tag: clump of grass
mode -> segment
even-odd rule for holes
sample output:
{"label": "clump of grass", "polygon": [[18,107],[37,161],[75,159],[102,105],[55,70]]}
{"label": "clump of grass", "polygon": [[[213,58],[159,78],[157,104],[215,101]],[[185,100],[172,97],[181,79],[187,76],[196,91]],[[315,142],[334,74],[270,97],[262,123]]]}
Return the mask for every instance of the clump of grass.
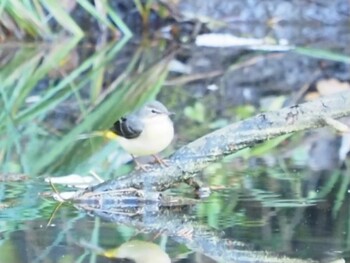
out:
{"label": "clump of grass", "polygon": [[[0,77],[3,81],[0,87],[0,106],[4,109],[0,114],[0,143],[3,147],[2,158],[4,165],[1,166],[0,172],[23,172],[29,174],[38,174],[56,171],[63,171],[63,167],[76,167],[79,163],[94,153],[91,149],[91,140],[77,141],[80,134],[108,128],[117,118],[136,105],[140,105],[145,101],[155,97],[165,80],[167,72],[168,57],[155,63],[151,66],[145,54],[150,50],[141,48],[135,52],[134,56],[122,72],[106,83],[106,70],[111,61],[115,60],[119,53],[128,41],[127,37],[118,42],[106,44],[97,51],[85,59],[80,59],[78,66],[55,79],[46,77],[54,71],[60,72],[60,67],[69,58],[79,42],[79,38],[68,38],[51,45],[43,44],[35,46],[30,46],[12,50],[13,53],[6,66],[0,69]],[[60,108],[70,116],[77,116],[75,123],[70,130],[61,131],[54,128],[48,120],[58,121],[51,115]],[[75,109],[64,109],[64,104]],[[99,141],[95,146],[99,147],[103,141]],[[148,67],[143,73],[139,71]],[[46,149],[44,155],[41,149]]]}
{"label": "clump of grass", "polygon": [[[131,32],[115,11],[109,6],[107,1],[100,0],[94,1],[95,5],[86,0],[68,1],[25,0],[5,0],[0,3],[0,40],[4,41],[9,38],[23,39],[27,38],[38,39],[52,39],[55,35],[64,33],[79,37],[83,37],[84,33],[81,27],[74,19],[71,13],[74,8],[81,8],[85,10],[99,23],[104,25],[110,30],[118,33],[113,33],[118,36],[121,32],[125,36],[132,36]],[[52,26],[51,20],[53,20],[59,25],[58,30]]]}

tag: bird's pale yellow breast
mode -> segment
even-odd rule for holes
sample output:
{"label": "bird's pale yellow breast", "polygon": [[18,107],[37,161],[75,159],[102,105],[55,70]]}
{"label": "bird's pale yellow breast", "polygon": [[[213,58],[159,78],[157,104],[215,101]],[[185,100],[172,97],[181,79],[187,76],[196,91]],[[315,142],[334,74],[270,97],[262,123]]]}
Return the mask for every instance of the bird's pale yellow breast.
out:
{"label": "bird's pale yellow breast", "polygon": [[160,152],[166,148],[171,142],[174,136],[174,130],[173,123],[167,115],[161,115],[148,118],[142,120],[144,124],[144,128],[140,135],[136,138],[132,139],[128,139],[121,137],[116,138],[119,142],[122,147],[129,153],[135,156],[144,156],[149,155],[156,154]]}

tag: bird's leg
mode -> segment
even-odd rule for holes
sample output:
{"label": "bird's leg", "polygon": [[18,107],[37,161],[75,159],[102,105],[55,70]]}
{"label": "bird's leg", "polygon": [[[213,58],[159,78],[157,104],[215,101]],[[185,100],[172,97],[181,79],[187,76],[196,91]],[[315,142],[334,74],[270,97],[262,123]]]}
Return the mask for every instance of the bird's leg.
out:
{"label": "bird's leg", "polygon": [[169,166],[169,163],[165,160],[161,158],[156,155],[152,155],[157,163],[164,167]]}
{"label": "bird's leg", "polygon": [[133,155],[131,155],[136,165],[135,168],[137,170],[141,170],[146,172],[150,170],[149,169],[151,165],[147,164],[143,164],[136,160],[135,156]]}

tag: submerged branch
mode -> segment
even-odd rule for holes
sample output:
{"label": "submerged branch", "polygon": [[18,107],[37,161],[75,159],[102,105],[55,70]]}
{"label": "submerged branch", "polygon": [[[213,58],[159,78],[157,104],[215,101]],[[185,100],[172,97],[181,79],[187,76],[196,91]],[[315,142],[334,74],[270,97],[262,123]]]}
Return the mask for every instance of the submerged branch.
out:
{"label": "submerged branch", "polygon": [[126,189],[130,188],[139,189],[161,191],[170,187],[175,183],[184,181],[193,178],[197,172],[202,170],[210,164],[219,160],[242,149],[273,138],[282,135],[298,131],[315,128],[327,125],[329,119],[335,119],[350,115],[350,92],[343,92],[332,96],[321,98],[317,100],[293,106],[272,112],[261,113],[254,117],[235,123],[206,135],[192,142],[176,151],[170,158],[168,167],[163,167],[155,165],[153,170],[147,172],[141,171],[134,171],[127,175],[108,181],[86,190],[78,195],[75,199],[84,200],[89,199],[88,196],[110,192],[119,189]]}

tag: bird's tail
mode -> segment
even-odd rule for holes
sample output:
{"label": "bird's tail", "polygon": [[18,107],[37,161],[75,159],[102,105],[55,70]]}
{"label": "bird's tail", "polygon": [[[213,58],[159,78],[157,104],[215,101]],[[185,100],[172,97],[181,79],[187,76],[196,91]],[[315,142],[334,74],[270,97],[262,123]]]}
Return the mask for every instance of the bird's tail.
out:
{"label": "bird's tail", "polygon": [[115,139],[119,136],[113,132],[109,130],[104,130],[102,131],[97,131],[90,133],[80,134],[77,139],[79,140],[90,139],[88,138],[99,137],[103,137],[110,140]]}

